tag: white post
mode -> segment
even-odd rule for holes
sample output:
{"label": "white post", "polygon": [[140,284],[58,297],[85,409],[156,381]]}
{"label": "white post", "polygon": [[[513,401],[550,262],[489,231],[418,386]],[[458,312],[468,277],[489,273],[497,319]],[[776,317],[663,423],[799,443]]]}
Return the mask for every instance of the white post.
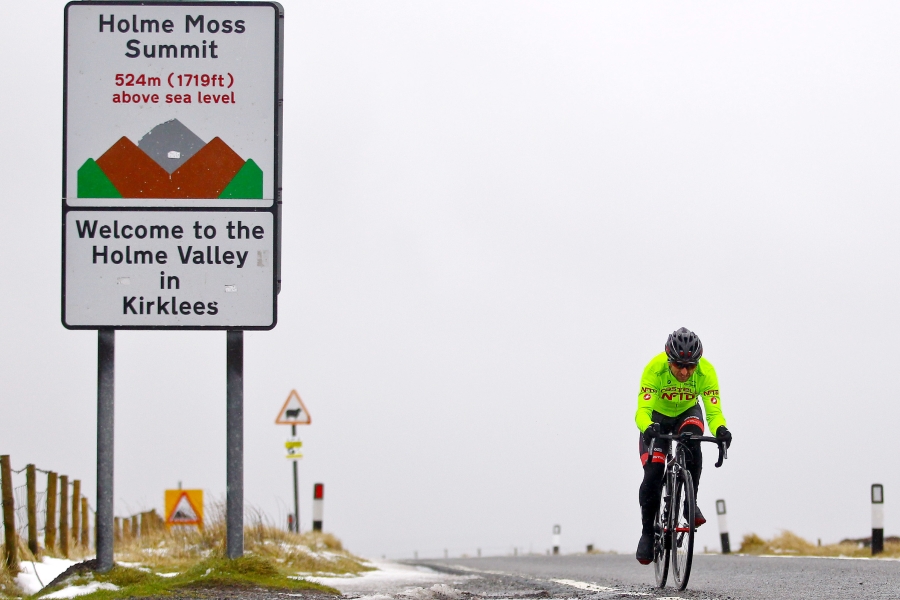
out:
{"label": "white post", "polygon": [[316,483],[314,486],[313,513],[313,531],[322,531],[323,519],[324,487],[324,483]]}
{"label": "white post", "polygon": [[883,510],[884,496],[882,484],[872,484],[871,489],[872,517],[872,552],[873,556],[879,553],[883,552],[884,528],[884,517]]}
{"label": "white post", "polygon": [[726,554],[730,553],[730,544],[727,521],[725,500],[720,499],[716,501],[716,509],[720,534],[722,553]]}
{"label": "white post", "polygon": [[561,529],[560,525],[554,525],[553,528],[552,544],[553,548],[552,553],[555,555],[559,554],[560,547]]}

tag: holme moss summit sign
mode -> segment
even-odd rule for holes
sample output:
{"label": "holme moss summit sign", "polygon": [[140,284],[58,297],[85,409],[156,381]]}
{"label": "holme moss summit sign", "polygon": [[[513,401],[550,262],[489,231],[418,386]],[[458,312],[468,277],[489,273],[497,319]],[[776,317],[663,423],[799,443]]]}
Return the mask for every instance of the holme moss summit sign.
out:
{"label": "holme moss summit sign", "polygon": [[72,329],[270,329],[276,324],[276,298],[280,285],[282,10],[276,2],[99,2],[85,1],[68,3],[65,10],[64,143],[62,206],[63,244],[62,324]]}

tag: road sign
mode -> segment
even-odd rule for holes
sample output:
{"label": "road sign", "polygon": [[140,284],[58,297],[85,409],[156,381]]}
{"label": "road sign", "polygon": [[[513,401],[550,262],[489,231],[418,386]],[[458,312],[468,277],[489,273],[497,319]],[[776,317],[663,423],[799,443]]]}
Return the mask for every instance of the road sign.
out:
{"label": "road sign", "polygon": [[279,413],[275,424],[296,425],[307,425],[311,424],[311,417],[302,400],[296,390],[292,390]]}
{"label": "road sign", "polygon": [[203,490],[185,490],[165,490],[165,503],[166,527],[179,526],[194,526],[202,528],[203,524]]}
{"label": "road sign", "polygon": [[165,329],[270,329],[276,324],[276,297],[280,284],[281,130],[283,11],[276,2],[102,2],[89,0],[68,3],[65,10],[63,216],[63,324],[70,328]]}
{"label": "road sign", "polygon": [[301,459],[303,456],[299,450],[302,446],[302,442],[299,438],[293,437],[288,439],[285,443],[285,447],[287,452],[286,458],[291,459]]}

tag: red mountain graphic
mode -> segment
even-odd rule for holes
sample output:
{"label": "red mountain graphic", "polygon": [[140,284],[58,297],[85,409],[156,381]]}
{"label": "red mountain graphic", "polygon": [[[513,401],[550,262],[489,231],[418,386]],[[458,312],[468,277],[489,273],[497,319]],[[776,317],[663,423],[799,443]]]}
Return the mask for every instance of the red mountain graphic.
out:
{"label": "red mountain graphic", "polygon": [[245,163],[220,137],[214,138],[170,175],[142,150],[126,137],[122,137],[99,158],[96,162],[124,198],[217,198]]}

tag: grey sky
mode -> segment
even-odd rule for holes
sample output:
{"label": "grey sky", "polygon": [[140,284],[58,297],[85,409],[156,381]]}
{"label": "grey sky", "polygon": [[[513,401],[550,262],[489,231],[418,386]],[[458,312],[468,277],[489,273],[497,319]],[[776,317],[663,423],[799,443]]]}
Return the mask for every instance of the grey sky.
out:
{"label": "grey sky", "polygon": [[[356,553],[395,556],[549,548],[552,524],[562,524],[564,551],[582,550],[585,544],[632,553],[639,534],[637,437],[633,419],[640,372],[675,327],[696,330],[719,374],[725,414],[736,439],[726,468],[715,470],[708,451],[700,504],[709,517],[716,497],[727,499],[735,544],[748,531],[768,536],[783,528],[825,542],[868,533],[870,483],[885,484],[887,534],[900,532],[900,474],[889,454],[900,415],[894,385],[897,340],[900,119],[900,5],[887,2],[622,3],[462,1],[447,2],[286,2],[284,268],[277,329],[245,334],[246,500],[282,522],[290,500],[290,468],[282,447],[289,430],[273,421],[290,388],[297,387],[314,421],[301,431],[306,458],[300,463],[303,526],[308,529],[313,481],[326,483],[325,522]],[[18,468],[29,462],[83,479],[88,490],[95,486],[96,333],[67,331],[60,325],[60,203],[62,20],[64,2],[5,4],[0,25],[3,205],[0,317],[0,448]],[[225,333],[117,333],[116,513],[162,507],[163,490],[180,482],[221,497],[225,487]],[[718,546],[714,521],[699,531],[698,545]]]}

